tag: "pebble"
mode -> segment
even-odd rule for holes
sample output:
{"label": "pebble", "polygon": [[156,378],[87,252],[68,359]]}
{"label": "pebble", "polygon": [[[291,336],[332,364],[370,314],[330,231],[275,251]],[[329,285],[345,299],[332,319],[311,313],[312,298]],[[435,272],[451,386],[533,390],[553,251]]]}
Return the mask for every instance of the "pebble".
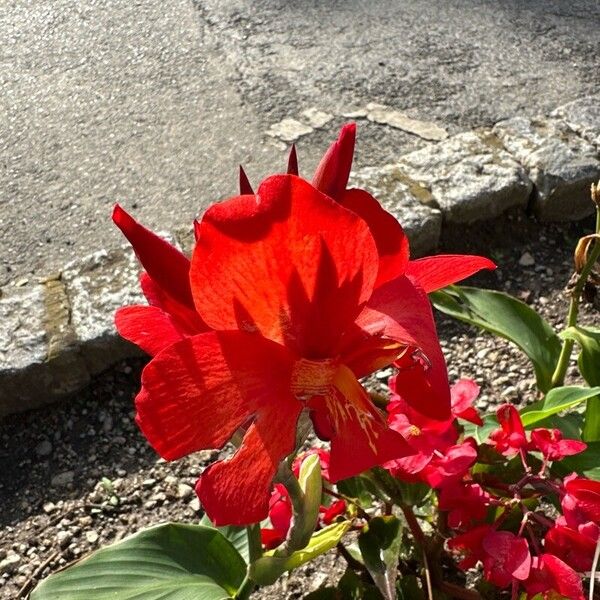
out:
{"label": "pebble", "polygon": [[61,530],[57,532],[56,538],[58,543],[60,547],[64,549],[65,548],[69,545],[71,541],[73,536],[70,532],[62,530]]}
{"label": "pebble", "polygon": [[177,496],[182,499],[186,499],[191,498],[191,497],[193,493],[193,488],[190,486],[186,484],[182,483],[180,483],[177,488]]}
{"label": "pebble", "polygon": [[529,267],[535,265],[535,260],[533,256],[528,252],[524,252],[518,261],[520,266]]}
{"label": "pebble", "polygon": [[91,544],[95,544],[98,540],[99,539],[99,535],[96,531],[92,530],[90,530],[85,533],[86,540]]}
{"label": "pebble", "polygon": [[36,447],[35,451],[38,457],[42,457],[49,456],[52,451],[52,444],[48,440],[44,440],[39,443]]}
{"label": "pebble", "polygon": [[54,487],[63,487],[68,485],[72,483],[74,478],[74,471],[66,471],[61,473],[60,473],[55,476],[51,479],[51,485]]}
{"label": "pebble", "polygon": [[52,512],[56,509],[56,505],[52,502],[48,502],[43,504],[43,511],[48,514]]}
{"label": "pebble", "polygon": [[19,554],[13,553],[9,553],[5,559],[0,562],[0,573],[10,573],[16,570],[17,566],[21,563],[21,558]]}

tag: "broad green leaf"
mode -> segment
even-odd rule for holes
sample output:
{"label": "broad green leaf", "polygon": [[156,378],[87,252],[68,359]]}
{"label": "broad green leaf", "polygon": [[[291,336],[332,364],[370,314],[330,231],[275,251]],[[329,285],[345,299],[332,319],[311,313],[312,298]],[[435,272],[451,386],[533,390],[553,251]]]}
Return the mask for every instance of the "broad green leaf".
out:
{"label": "broad green leaf", "polygon": [[217,530],[203,526],[168,523],[143,530],[117,543],[97,551],[77,564],[46,579],[32,593],[31,600],[220,600],[233,597],[245,577],[246,565],[239,554],[227,539]]}
{"label": "broad green leaf", "polygon": [[384,516],[371,519],[359,537],[358,542],[364,562],[378,589],[386,600],[396,600],[396,581],[398,574],[398,564],[402,538],[402,530],[400,521],[395,516]]}
{"label": "broad green leaf", "polygon": [[499,427],[499,425],[495,414],[489,414],[482,417],[483,425],[479,426],[472,423],[465,423],[463,428],[465,437],[474,437],[476,441],[479,445],[485,442],[488,438],[490,433],[495,429]]}
{"label": "broad green leaf", "polygon": [[548,392],[543,400],[535,403],[525,408],[521,413],[522,422],[525,427],[530,427],[546,418],[573,407],[599,394],[600,392],[600,387],[591,388],[587,388],[575,386],[566,386],[552,389]]}
{"label": "broad green leaf", "polygon": [[528,356],[534,367],[538,388],[545,393],[550,389],[552,376],[560,354],[561,342],[551,325],[540,316],[537,312],[521,301],[505,293],[496,291],[463,286],[451,286],[445,289],[430,294],[430,298],[437,309],[455,318],[476,326],[513,342]]}
{"label": "broad green leaf", "polygon": [[581,348],[578,360],[578,364],[581,374],[590,386],[600,386],[600,329],[579,326],[570,327],[561,332],[561,337],[574,340]]}
{"label": "broad green leaf", "polygon": [[328,526],[313,534],[308,544],[304,549],[295,551],[289,555],[283,555],[276,550],[268,552],[261,558],[251,565],[251,575],[254,580],[261,585],[270,585],[276,581],[278,577],[286,571],[290,571],[308,562],[334,548],[351,526],[351,521],[343,521]]}
{"label": "broad green leaf", "polygon": [[249,554],[250,556],[249,542],[246,527],[234,526],[230,526],[216,527],[205,513],[200,521],[200,525],[213,528],[220,532],[226,539],[228,539],[247,564],[250,560]]}
{"label": "broad green leaf", "polygon": [[373,496],[377,496],[378,492],[377,488],[369,478],[364,476],[357,476],[339,481],[336,484],[338,491],[346,496],[355,499],[360,506],[367,508],[371,506],[373,502]]}
{"label": "broad green leaf", "polygon": [[591,479],[600,480],[600,442],[589,442],[586,450],[579,454],[567,457],[558,462],[553,465],[553,470],[562,475],[566,475],[572,472],[575,472]]}

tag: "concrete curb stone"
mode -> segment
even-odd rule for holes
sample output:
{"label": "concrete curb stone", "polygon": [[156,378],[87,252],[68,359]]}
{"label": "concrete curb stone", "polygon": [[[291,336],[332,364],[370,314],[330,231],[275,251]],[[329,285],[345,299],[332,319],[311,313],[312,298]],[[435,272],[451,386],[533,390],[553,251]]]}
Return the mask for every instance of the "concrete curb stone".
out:
{"label": "concrete curb stone", "polygon": [[577,220],[593,213],[593,206],[589,199],[589,186],[600,177],[600,163],[597,150],[594,146],[579,136],[561,119],[540,117],[536,119],[530,119],[523,117],[515,117],[498,123],[492,129],[507,150],[528,170],[528,174],[535,186],[534,211],[541,220],[550,221]]}
{"label": "concrete curb stone", "polygon": [[[387,210],[399,219],[407,233],[414,257],[432,252],[438,243],[442,229],[455,227],[460,223],[487,220],[514,206],[525,207],[531,195],[536,214],[540,219],[574,220],[588,215],[594,210],[589,198],[589,185],[600,176],[600,97],[587,97],[557,108],[550,118],[526,119],[518,117],[500,122],[494,128],[462,133],[398,158],[394,164],[360,169],[351,174],[350,185],[363,187],[376,196]],[[119,338],[114,327],[114,312],[121,306],[144,302],[138,283],[140,268],[131,247],[124,246],[110,251],[102,250],[66,265],[60,272],[27,287],[6,286],[0,290],[0,416],[37,407],[77,392],[89,383],[91,377],[121,359],[141,355],[138,349]],[[194,242],[191,231],[174,233],[186,250]]]}

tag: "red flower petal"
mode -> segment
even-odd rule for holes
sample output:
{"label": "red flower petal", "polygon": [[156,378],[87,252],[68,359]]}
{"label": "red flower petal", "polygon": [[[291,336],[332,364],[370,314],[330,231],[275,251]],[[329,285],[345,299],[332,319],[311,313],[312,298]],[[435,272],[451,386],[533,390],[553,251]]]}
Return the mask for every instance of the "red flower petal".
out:
{"label": "red flower petal", "polygon": [[350,189],[345,192],[340,202],[343,206],[360,216],[368,225],[375,241],[380,259],[378,276],[375,287],[383,284],[404,274],[409,263],[409,245],[408,240],[400,224],[395,217],[383,209],[378,201],[366,191],[358,189]]}
{"label": "red flower petal", "polygon": [[208,328],[196,312],[194,308],[180,303],[162,289],[147,273],[143,272],[140,277],[140,284],[143,292],[150,305],[160,308],[172,318],[175,325],[182,334],[189,335],[195,335],[208,330]]}
{"label": "red flower petal", "polygon": [[351,168],[353,158],[356,132],[356,126],[353,122],[343,126],[341,130],[338,138],[329,148],[318,165],[312,181],[313,186],[335,200],[341,200],[347,184]]}
{"label": "red flower petal", "polygon": [[329,422],[332,430],[329,475],[331,482],[350,477],[375,466],[414,452],[402,436],[388,427],[384,417],[373,405],[368,396],[352,372],[347,367],[341,366],[336,376],[334,384],[341,394],[326,401]]}
{"label": "red flower petal", "polygon": [[547,553],[534,558],[532,562],[532,566],[530,577],[523,584],[530,597],[545,592],[555,592],[570,600],[585,600],[581,577],[570,567],[554,555]]}
{"label": "red flower petal", "polygon": [[522,581],[529,577],[531,565],[531,556],[527,541],[507,531],[492,531],[483,539],[482,546],[487,555],[483,558],[485,579],[502,588],[507,587],[515,579]]}
{"label": "red flower petal", "polygon": [[[377,338],[386,338],[406,347],[417,348],[422,351],[428,364],[424,365],[414,364],[410,367],[399,371],[396,379],[397,393],[417,411],[433,419],[446,420],[450,417],[450,394],[445,361],[439,344],[430,304],[426,295],[422,290],[416,287],[405,277],[400,277],[376,289],[365,308],[359,316],[356,323],[366,333]],[[368,373],[369,366],[357,359],[347,363],[342,352],[342,360],[360,377]],[[347,347],[351,347],[355,340],[349,340]]]}
{"label": "red flower petal", "polygon": [[363,220],[319,192],[303,180],[291,175],[280,175],[269,178],[261,184],[257,196],[241,196],[213,206],[205,213],[201,226],[201,233],[192,261],[191,276],[197,310],[213,329],[260,331],[264,336],[293,348],[300,356],[320,358],[330,356],[332,347],[351,324],[371,293],[378,269],[377,251],[372,236]]}
{"label": "red flower petal", "polygon": [[577,510],[587,517],[587,519],[592,521],[597,524],[600,524],[600,481],[598,481],[582,478],[576,478],[568,481],[565,485],[568,495],[574,499]]}
{"label": "red flower petal", "polygon": [[[300,403],[289,398],[289,383],[291,360],[285,349],[259,336],[240,332],[209,332],[182,340],[165,349],[146,366],[142,375],[142,389],[136,400],[137,422],[150,443],[164,459],[172,460],[202,449],[221,448],[241,425],[271,403],[279,406],[283,416],[290,405],[300,407]],[[289,413],[290,420],[295,422],[294,409]]]}
{"label": "red flower petal", "polygon": [[481,426],[483,422],[477,411],[472,405],[478,396],[481,389],[474,380],[464,378],[458,381],[452,385],[450,390],[451,396],[451,404],[452,412],[454,416]]}
{"label": "red flower petal", "polygon": [[495,270],[496,266],[492,261],[484,257],[468,255],[437,255],[410,261],[406,270],[406,275],[415,283],[429,293],[450,285],[468,277],[483,269]]}
{"label": "red flower petal", "polygon": [[127,340],[135,344],[152,356],[157,354],[164,349],[180,340],[184,337],[168,315],[158,307],[148,306],[129,306],[118,309],[115,315],[115,325],[120,335]]}
{"label": "red flower petal", "polygon": [[242,444],[231,459],[217,462],[205,470],[197,484],[196,491],[205,510],[215,525],[244,525],[260,521],[267,516],[272,482],[281,461],[294,450],[296,435],[297,420],[302,408],[299,402],[283,397],[277,397],[277,401],[261,410],[258,414],[257,420],[251,425],[243,439]]}
{"label": "red flower petal", "polygon": [[590,571],[596,546],[596,540],[583,534],[578,531],[562,526],[556,526],[548,531],[544,539],[544,547],[546,551],[557,556],[571,567],[580,572]]}
{"label": "red flower petal", "polygon": [[193,301],[190,287],[189,276],[190,262],[179,250],[137,222],[123,209],[117,204],[113,211],[113,221],[121,230],[133,247],[141,263],[150,276],[162,289],[176,300],[186,306],[193,307]]}

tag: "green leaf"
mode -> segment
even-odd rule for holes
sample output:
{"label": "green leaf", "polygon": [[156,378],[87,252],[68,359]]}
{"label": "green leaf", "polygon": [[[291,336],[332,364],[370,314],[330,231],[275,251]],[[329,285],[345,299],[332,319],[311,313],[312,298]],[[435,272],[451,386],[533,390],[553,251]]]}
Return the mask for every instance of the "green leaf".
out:
{"label": "green leaf", "polygon": [[233,597],[245,577],[247,567],[240,555],[225,537],[214,529],[202,526],[168,523],[143,530],[117,543],[97,551],[77,564],[46,579],[32,593],[31,600],[142,600],[219,600]]}
{"label": "green leaf", "polygon": [[396,581],[398,574],[398,564],[402,538],[402,528],[399,520],[393,516],[384,516],[371,519],[359,537],[358,542],[364,562],[378,589],[386,600],[396,600]]}
{"label": "green leaf", "polygon": [[369,478],[364,476],[357,476],[339,481],[336,484],[338,491],[348,497],[355,499],[360,506],[367,508],[371,506],[373,502],[373,496],[377,496],[378,492],[379,492],[377,488]]}
{"label": "green leaf", "polygon": [[398,584],[399,600],[426,600],[426,594],[420,585],[416,576],[412,575],[409,575],[402,577]]}
{"label": "green leaf", "polygon": [[530,405],[521,411],[521,418],[525,427],[530,427],[546,418],[573,407],[599,394],[600,392],[600,387],[589,388],[574,386],[565,386],[550,390],[542,401]]}
{"label": "green leaf", "polygon": [[580,346],[581,350],[578,359],[578,364],[581,374],[590,386],[600,386],[600,329],[580,326],[566,328],[560,335],[566,339],[572,339]]}
{"label": "green leaf", "polygon": [[200,521],[200,525],[215,529],[221,533],[230,542],[247,564],[250,562],[250,552],[248,536],[246,527],[234,526],[230,526],[216,527],[205,513]]}
{"label": "green leaf", "polygon": [[562,475],[566,475],[572,472],[574,472],[594,480],[600,480],[600,442],[589,442],[586,450],[579,454],[567,457],[558,462],[553,465],[553,470]]}
{"label": "green leaf", "polygon": [[474,437],[476,441],[479,445],[485,442],[488,438],[490,433],[495,429],[499,427],[499,425],[495,414],[489,414],[482,417],[483,425],[479,426],[472,423],[465,423],[463,428],[465,437]]}
{"label": "green leaf", "polygon": [[560,354],[561,342],[551,325],[526,304],[506,293],[463,286],[451,286],[445,289],[430,294],[430,298],[437,309],[455,318],[476,326],[513,342],[528,356],[534,367],[538,388],[545,393],[550,389],[552,376]]}
{"label": "green leaf", "polygon": [[290,571],[300,566],[335,547],[351,526],[351,521],[343,521],[328,526],[313,534],[307,546],[288,555],[278,554],[278,550],[269,551],[261,558],[251,565],[251,575],[254,580],[261,585],[270,585],[276,581],[278,577],[286,571]]}

